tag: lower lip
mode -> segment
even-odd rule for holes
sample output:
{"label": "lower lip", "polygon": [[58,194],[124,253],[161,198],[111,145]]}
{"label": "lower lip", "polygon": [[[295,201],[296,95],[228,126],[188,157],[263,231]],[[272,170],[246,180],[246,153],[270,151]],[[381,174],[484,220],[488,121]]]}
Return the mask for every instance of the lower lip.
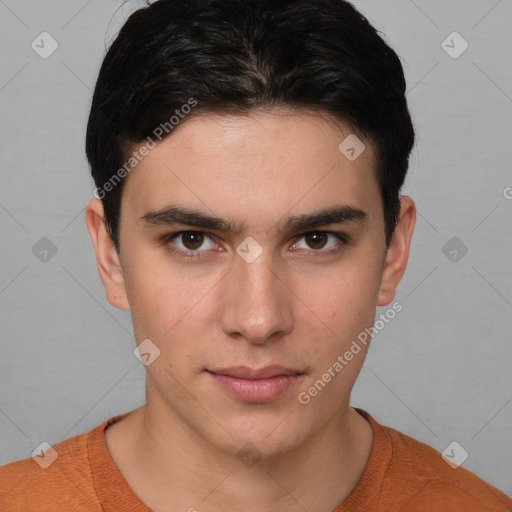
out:
{"label": "lower lip", "polygon": [[295,375],[284,376],[282,375],[269,378],[251,380],[223,375],[210,373],[217,384],[235,398],[241,401],[252,403],[262,403],[274,400],[297,383],[301,376]]}

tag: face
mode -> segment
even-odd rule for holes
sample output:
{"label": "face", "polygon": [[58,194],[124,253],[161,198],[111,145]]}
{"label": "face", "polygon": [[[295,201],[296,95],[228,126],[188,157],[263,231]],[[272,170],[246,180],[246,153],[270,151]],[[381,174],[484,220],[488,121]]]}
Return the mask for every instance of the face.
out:
{"label": "face", "polygon": [[350,393],[366,354],[367,346],[359,343],[361,349],[348,360],[344,356],[360,333],[373,324],[376,306],[390,303],[405,266],[413,220],[400,230],[386,252],[382,204],[375,174],[375,158],[370,143],[356,159],[349,159],[338,148],[351,130],[319,116],[274,111],[246,116],[202,115],[187,121],[149,152],[128,178],[123,192],[120,228],[120,260],[99,226],[94,234],[94,210],[100,219],[98,201],[88,207],[88,220],[108,298],[114,305],[131,310],[137,344],[148,338],[161,354],[147,367],[147,403],[162,415],[223,452],[234,454],[251,442],[262,455],[269,456],[289,450],[314,437],[323,427],[341,420],[348,411]]}

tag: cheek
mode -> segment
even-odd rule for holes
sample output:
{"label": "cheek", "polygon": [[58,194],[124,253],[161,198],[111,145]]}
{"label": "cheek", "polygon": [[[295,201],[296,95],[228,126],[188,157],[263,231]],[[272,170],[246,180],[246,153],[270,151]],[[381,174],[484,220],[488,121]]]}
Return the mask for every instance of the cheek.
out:
{"label": "cheek", "polygon": [[[367,353],[369,338],[365,331],[374,321],[379,284],[379,263],[367,257],[358,262],[354,260],[338,267],[328,275],[316,276],[308,272],[295,282],[297,294],[310,308],[304,309],[306,316],[301,320],[301,331],[312,341],[303,343],[307,360],[311,362],[313,373],[309,386],[330,370],[336,375],[329,383],[319,402],[325,403],[331,399],[336,400],[350,389],[356,379]],[[325,379],[331,379],[328,374]]]}
{"label": "cheek", "polygon": [[303,273],[297,276],[293,287],[297,294],[309,308],[314,316],[323,321],[323,325],[331,335],[345,337],[350,334],[354,334],[354,329],[363,328],[373,321],[375,313],[380,281],[379,265],[374,261],[364,261],[358,262],[349,262],[327,272],[319,273]]}
{"label": "cheek", "polygon": [[207,272],[195,270],[192,265],[186,269],[177,265],[171,266],[165,254],[149,257],[149,251],[145,254],[142,250],[140,254],[133,253],[125,261],[126,288],[130,304],[135,337],[138,343],[148,338],[160,349],[162,357],[158,359],[158,365],[152,365],[145,368],[151,373],[166,369],[176,376],[183,375],[185,367],[193,372],[202,370],[204,361],[211,357],[213,331],[212,327],[216,312],[215,307],[220,301],[215,299],[219,289],[218,284],[225,272]]}
{"label": "cheek", "polygon": [[188,270],[170,264],[168,257],[163,250],[132,252],[124,262],[123,269],[125,274],[126,288],[134,323],[140,328],[150,332],[153,336],[162,337],[172,329],[196,307],[214,283],[214,276],[199,278]]}

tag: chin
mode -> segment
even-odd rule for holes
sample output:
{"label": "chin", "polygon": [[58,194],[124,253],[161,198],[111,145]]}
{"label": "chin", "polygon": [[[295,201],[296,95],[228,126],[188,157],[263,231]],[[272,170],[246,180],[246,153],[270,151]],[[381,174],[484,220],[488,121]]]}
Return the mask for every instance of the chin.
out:
{"label": "chin", "polygon": [[226,447],[230,453],[235,455],[239,458],[248,457],[258,457],[266,459],[281,455],[294,449],[308,436],[304,429],[304,421],[300,422],[291,414],[282,412],[278,415],[274,415],[270,418],[258,418],[256,414],[251,418],[239,416],[226,424],[226,429],[231,435],[228,441],[230,447]]}

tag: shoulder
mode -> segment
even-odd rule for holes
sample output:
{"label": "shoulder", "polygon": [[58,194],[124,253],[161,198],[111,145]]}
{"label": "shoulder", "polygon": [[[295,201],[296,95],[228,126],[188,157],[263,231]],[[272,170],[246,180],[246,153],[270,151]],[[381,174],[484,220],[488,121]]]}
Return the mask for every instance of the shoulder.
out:
{"label": "shoulder", "polygon": [[389,469],[387,487],[391,492],[391,485],[396,489],[396,485],[402,485],[404,489],[404,496],[408,497],[402,512],[413,511],[417,512],[428,511],[452,511],[478,512],[499,511],[508,512],[512,511],[512,501],[500,491],[463,467],[453,467],[449,465],[439,452],[432,447],[413,438],[388,427],[383,427],[392,444],[393,450],[393,459]]}
{"label": "shoulder", "polygon": [[486,482],[470,471],[460,466],[452,467],[436,449],[394,429],[378,424],[367,412],[365,414],[373,429],[379,433],[375,437],[381,439],[380,446],[388,446],[380,494],[383,503],[391,504],[402,512],[470,512],[512,512],[512,500],[499,490]]}
{"label": "shoulder", "polygon": [[7,512],[21,511],[26,512],[36,511],[40,512],[61,510],[74,511],[97,510],[101,509],[94,493],[89,492],[93,487],[93,479],[88,456],[88,442],[92,433],[103,427],[100,425],[90,432],[81,434],[67,439],[55,445],[38,455],[9,463],[0,467],[0,480],[1,484],[0,499],[0,510]]}

